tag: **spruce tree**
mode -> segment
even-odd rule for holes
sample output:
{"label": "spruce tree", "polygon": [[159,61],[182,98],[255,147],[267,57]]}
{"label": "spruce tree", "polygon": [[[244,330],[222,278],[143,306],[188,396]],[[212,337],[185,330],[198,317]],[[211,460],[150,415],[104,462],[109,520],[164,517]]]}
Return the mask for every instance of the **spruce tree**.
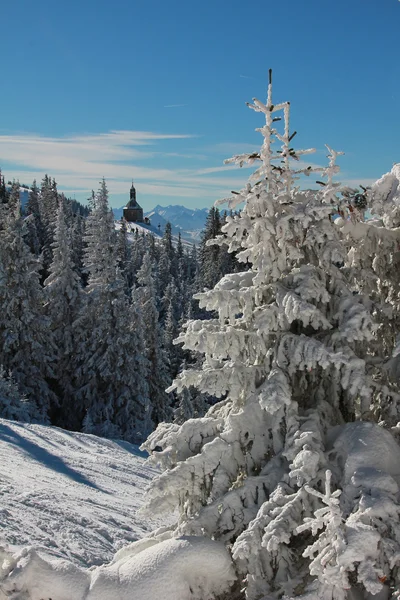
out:
{"label": "spruce tree", "polygon": [[27,242],[32,252],[37,256],[41,253],[44,242],[44,229],[40,213],[39,194],[39,190],[36,183],[35,179],[30,190],[27,204],[25,210],[27,217],[28,217],[26,221],[28,229],[28,233]]}
{"label": "spruce tree", "polygon": [[93,209],[87,220],[85,261],[84,266],[88,274],[88,284],[85,290],[85,300],[74,326],[77,345],[75,364],[75,419],[73,427],[79,427],[83,424],[84,431],[110,437],[120,437],[137,442],[149,429],[149,414],[147,389],[143,383],[139,385],[143,361],[140,346],[141,331],[133,332],[129,324],[129,303],[125,292],[123,279],[117,265],[116,238],[113,215],[108,206],[108,191],[104,179],[95,200]]}
{"label": "spruce tree", "polygon": [[128,234],[127,223],[125,219],[122,219],[120,228],[117,237],[117,259],[118,265],[124,280],[127,294],[129,294],[133,284],[133,268],[131,255],[132,253],[130,242],[128,240]]}
{"label": "spruce tree", "polygon": [[166,295],[168,286],[171,284],[172,280],[172,273],[171,275],[172,266],[169,254],[167,249],[164,245],[161,247],[160,254],[158,260],[153,262],[157,265],[157,291],[158,303],[160,307],[161,319],[163,322],[165,319],[165,313],[164,306],[162,300]]}
{"label": "spruce tree", "polygon": [[189,419],[194,418],[194,410],[193,406],[190,392],[188,388],[184,388],[178,397],[177,407],[174,410],[174,423],[180,425],[184,423]]}
{"label": "spruce tree", "polygon": [[179,302],[181,296],[175,284],[171,281],[167,288],[161,304],[162,312],[159,316],[164,315],[164,319],[162,323],[163,339],[163,346],[168,358],[169,366],[169,372],[171,379],[175,378],[178,373],[180,364],[182,360],[182,349],[173,343],[178,334],[178,325],[181,315],[182,304],[184,306],[184,298]]}
{"label": "spruce tree", "polygon": [[87,279],[83,271],[84,249],[84,245],[83,241],[85,229],[86,218],[79,213],[74,216],[70,229],[71,249],[72,262],[75,270],[83,283],[87,283]]}
{"label": "spruce tree", "polygon": [[[400,255],[399,251],[400,237],[400,195],[398,191],[400,172],[399,165],[394,165],[390,173],[385,174],[368,190],[364,189],[362,194],[355,190],[346,191],[347,205],[343,206],[339,217],[335,222],[343,237],[347,251],[346,264],[354,289],[354,293],[369,299],[371,310],[378,325],[368,345],[369,358],[367,366],[371,379],[372,392],[371,411],[375,419],[388,426],[396,426],[400,410],[400,390],[399,381],[400,369],[399,346],[400,322]],[[366,209],[375,217],[365,219]]]}
{"label": "spruce tree", "polygon": [[11,377],[7,377],[2,366],[0,364],[0,418],[25,422],[30,422],[39,418],[34,403],[28,401],[20,392],[16,384]]}
{"label": "spruce tree", "polygon": [[156,293],[153,275],[153,269],[150,254],[148,251],[144,257],[142,266],[137,277],[139,286],[136,294],[137,302],[139,303],[143,319],[144,333],[145,351],[149,366],[148,375],[149,393],[152,411],[152,419],[156,426],[160,422],[171,420],[170,400],[165,390],[168,386],[170,382],[168,360],[162,344],[162,336],[160,326],[158,321],[159,317],[156,301]]}
{"label": "spruce tree", "polygon": [[205,227],[202,237],[200,248],[200,267],[201,289],[205,288],[210,289],[214,287],[214,286],[221,277],[218,267],[219,263],[220,248],[216,245],[209,246],[207,242],[216,238],[221,232],[221,222],[220,213],[218,208],[212,207],[207,216]]}
{"label": "spruce tree", "polygon": [[30,251],[25,241],[25,230],[20,208],[18,186],[14,186],[9,203],[2,208],[2,221],[4,226],[0,231],[0,362],[16,383],[22,395],[26,396],[37,408],[37,418],[43,422],[48,422],[50,410],[57,404],[57,399],[49,384],[54,378],[55,347],[48,320],[44,312],[45,298],[39,279],[40,263]]}
{"label": "spruce tree", "polygon": [[54,233],[56,225],[58,202],[58,195],[56,182],[46,174],[41,185],[41,191],[39,197],[40,220],[43,225],[43,246],[42,250],[43,254],[43,267],[45,278],[47,275],[52,259],[52,244],[54,240]]}
{"label": "spruce tree", "polygon": [[138,229],[136,229],[133,237],[131,249],[131,258],[132,270],[134,278],[134,282],[136,282],[136,277],[139,270],[142,264],[144,253],[144,249]]}
{"label": "spruce tree", "polygon": [[65,203],[60,199],[58,209],[57,220],[52,247],[52,262],[49,269],[49,274],[44,283],[44,287],[47,301],[46,312],[49,318],[54,339],[57,349],[57,356],[55,370],[55,376],[57,383],[61,406],[52,417],[61,425],[68,422],[68,413],[74,411],[72,400],[73,389],[72,382],[73,358],[75,354],[75,338],[73,326],[79,312],[81,296],[81,282],[73,264],[70,233],[67,228],[65,217]]}
{"label": "spruce tree", "polygon": [[[286,598],[314,592],[315,576],[311,561],[304,558],[311,538],[299,528],[324,504],[306,490],[311,489],[323,493],[329,460],[326,433],[329,428],[368,416],[371,390],[365,367],[365,343],[372,339],[374,326],[362,298],[353,294],[341,266],[346,254],[331,215],[340,200],[334,179],[337,153],[329,149],[329,165],[322,173],[322,192],[301,192],[295,185],[296,177],[313,173],[312,167],[292,169],[292,163],[311,151],[295,151],[290,143],[294,136],[289,129],[290,103],[273,104],[271,80],[266,104],[256,100],[249,107],[265,116],[265,124],[259,129],[264,139],[259,153],[235,156],[230,163],[261,163],[247,186],[230,199],[230,209],[244,202],[242,213],[228,217],[222,231],[231,252],[237,252],[237,260],[248,265],[247,271],[226,275],[211,290],[196,294],[201,306],[217,314],[216,319],[191,321],[179,338],[185,348],[205,354],[202,367],[184,370],[169,390],[193,386],[222,400],[201,419],[189,420],[179,428],[162,424],[144,445],[165,471],[151,483],[148,505],[151,514],[178,508],[180,517],[174,533],[204,535],[226,542],[231,551],[248,600]],[[284,121],[283,133],[277,129],[281,110]],[[334,485],[343,485],[339,469]],[[272,151],[276,139],[282,144],[280,150]],[[329,598],[341,598],[332,587]],[[365,563],[357,567],[360,580]]]}
{"label": "spruce tree", "polygon": [[7,202],[8,196],[7,188],[6,187],[4,177],[2,173],[0,168],[0,204],[4,204]]}

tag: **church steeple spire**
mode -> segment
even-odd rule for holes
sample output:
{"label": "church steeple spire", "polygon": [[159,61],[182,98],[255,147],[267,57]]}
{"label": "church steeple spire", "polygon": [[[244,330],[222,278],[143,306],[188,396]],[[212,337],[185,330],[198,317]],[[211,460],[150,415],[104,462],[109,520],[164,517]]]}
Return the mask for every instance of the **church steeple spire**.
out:
{"label": "church steeple spire", "polygon": [[132,181],[132,185],[130,189],[130,201],[134,203],[136,203],[136,190],[134,186],[133,179]]}

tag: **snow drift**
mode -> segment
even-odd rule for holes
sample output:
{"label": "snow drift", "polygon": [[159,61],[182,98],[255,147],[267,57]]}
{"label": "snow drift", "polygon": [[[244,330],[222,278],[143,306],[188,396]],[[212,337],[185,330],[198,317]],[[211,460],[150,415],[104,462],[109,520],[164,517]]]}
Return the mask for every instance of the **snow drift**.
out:
{"label": "snow drift", "polygon": [[0,584],[0,599],[9,598],[13,600],[41,600],[49,598],[60,600],[206,600],[229,589],[235,578],[230,557],[223,545],[201,537],[183,537],[178,539],[171,539],[160,542],[137,553],[133,544],[130,552],[124,552],[124,556],[107,565],[88,570],[84,570],[66,561],[57,560],[45,561],[33,550],[24,550],[5,561],[6,569],[3,568],[3,580]]}

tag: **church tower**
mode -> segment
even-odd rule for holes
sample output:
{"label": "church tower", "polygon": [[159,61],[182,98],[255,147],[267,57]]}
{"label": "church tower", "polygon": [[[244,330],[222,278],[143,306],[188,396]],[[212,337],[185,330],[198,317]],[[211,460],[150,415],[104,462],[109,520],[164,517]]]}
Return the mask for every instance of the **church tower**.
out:
{"label": "church tower", "polygon": [[138,203],[136,199],[136,190],[134,186],[133,181],[130,191],[130,199],[128,203],[123,210],[123,216],[127,222],[134,222],[143,223],[143,210]]}
{"label": "church tower", "polygon": [[130,191],[130,203],[136,204],[136,190],[132,181],[132,185]]}

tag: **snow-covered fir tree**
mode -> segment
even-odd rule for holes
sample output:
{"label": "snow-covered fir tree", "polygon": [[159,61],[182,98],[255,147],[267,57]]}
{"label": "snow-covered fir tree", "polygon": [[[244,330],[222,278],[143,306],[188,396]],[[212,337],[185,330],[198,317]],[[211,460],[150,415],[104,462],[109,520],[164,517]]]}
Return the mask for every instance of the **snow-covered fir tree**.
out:
{"label": "snow-covered fir tree", "polygon": [[27,242],[31,250],[35,255],[39,256],[44,243],[44,227],[41,218],[39,196],[39,188],[37,187],[36,180],[34,180],[29,193],[27,203],[25,208],[25,212],[28,217],[26,221],[28,230]]}
{"label": "snow-covered fir tree", "polygon": [[163,333],[163,345],[169,359],[170,369],[170,373],[173,378],[178,374],[179,366],[181,362],[180,349],[174,343],[178,333],[177,308],[176,304],[178,299],[176,286],[171,282],[167,288],[163,301],[165,305],[165,319]]}
{"label": "snow-covered fir tree", "polygon": [[39,417],[34,403],[28,401],[20,392],[16,384],[11,377],[7,377],[3,367],[0,364],[0,417],[6,419],[28,422],[32,420],[37,420]]}
{"label": "snow-covered fir tree", "polygon": [[24,222],[21,216],[18,185],[14,184],[8,203],[1,205],[0,248],[0,362],[16,383],[22,395],[26,395],[31,402],[36,405],[38,418],[48,423],[49,412],[56,402],[56,397],[50,385],[54,378],[55,346],[49,321],[44,312],[45,296],[40,283],[40,262],[31,252],[25,241],[25,231]]}
{"label": "snow-covered fir tree", "polygon": [[[142,423],[148,423],[148,399],[146,387],[138,385],[138,378],[142,377],[143,356],[138,354],[141,347],[129,325],[129,303],[125,292],[123,279],[117,265],[116,244],[116,235],[112,213],[108,205],[108,191],[104,179],[95,200],[93,211],[88,217],[85,240],[86,246],[84,266],[88,274],[88,284],[85,290],[85,300],[74,324],[76,340],[76,349],[74,373],[75,381],[75,403],[71,408],[74,425],[78,429],[83,422],[84,431],[112,437],[121,437],[134,441],[138,440],[138,434],[144,435],[149,428]],[[136,335],[142,336],[139,330]]]}
{"label": "snow-covered fir tree", "polygon": [[[362,194],[353,192],[340,218],[335,222],[341,231],[347,250],[346,264],[352,279],[354,291],[368,298],[371,304],[371,309],[378,326],[368,347],[370,356],[367,365],[371,377],[372,395],[371,409],[376,419],[393,426],[397,423],[400,405],[399,384],[400,365],[398,347],[400,327],[400,255],[399,251],[400,237],[400,196],[399,189],[400,167],[396,164],[390,173],[386,174],[375,183],[369,191],[365,190]],[[367,208],[373,216],[365,220],[365,212]]]}
{"label": "snow-covered fir tree", "polygon": [[[229,200],[231,209],[244,202],[242,213],[227,217],[220,243],[228,243],[230,252],[237,252],[237,260],[248,265],[247,270],[224,276],[212,290],[197,294],[200,306],[217,313],[214,319],[190,321],[178,339],[187,349],[205,354],[202,367],[183,370],[170,389],[180,390],[192,386],[221,399],[202,419],[191,419],[181,425],[161,424],[144,445],[153,460],[165,471],[151,483],[147,507],[151,514],[179,509],[175,533],[205,535],[224,541],[231,549],[247,600],[271,600],[286,597],[317,598],[320,571],[315,569],[314,548],[327,548],[326,536],[338,552],[344,535],[350,553],[356,551],[357,537],[351,537],[351,521],[358,510],[357,500],[337,507],[337,493],[332,496],[327,468],[332,467],[332,487],[345,487],[358,467],[348,468],[345,477],[329,453],[329,433],[349,421],[370,418],[371,380],[366,365],[368,344],[373,340],[375,327],[365,297],[354,293],[345,268],[346,250],[332,216],[346,199],[339,195],[342,188],[335,182],[337,153],[329,148],[329,164],[321,173],[322,184],[319,192],[301,192],[295,183],[300,173],[308,176],[315,170],[310,167],[294,169],[292,165],[311,150],[297,151],[290,145],[295,134],[289,130],[290,103],[273,104],[271,80],[266,104],[257,100],[249,107],[265,116],[265,124],[259,129],[264,141],[259,153],[238,155],[229,161],[238,164],[261,162],[248,185]],[[351,586],[367,593],[383,590],[383,581],[397,581],[397,529],[387,534],[387,563],[383,570],[379,553],[346,561],[325,598],[342,600]],[[339,528],[329,529],[330,521],[320,511],[326,505]],[[367,523],[374,536],[378,535],[379,523],[375,517]],[[315,516],[319,523],[309,531],[302,526]],[[277,129],[282,113],[284,127],[282,133]],[[274,151],[276,139],[282,146]]]}
{"label": "snow-covered fir tree", "polygon": [[118,266],[124,279],[127,293],[129,293],[132,287],[134,274],[131,256],[132,252],[131,249],[131,245],[128,240],[128,233],[126,220],[122,218],[121,226],[118,232],[117,239],[117,254]]}
{"label": "snow-covered fir tree", "polygon": [[75,334],[73,325],[79,313],[81,296],[81,282],[72,259],[71,233],[68,231],[65,216],[65,202],[60,198],[58,209],[57,220],[52,247],[52,262],[49,268],[49,275],[44,282],[44,288],[46,296],[46,310],[57,351],[56,364],[54,368],[60,402],[60,406],[53,416],[58,423],[68,422],[68,413],[73,411],[72,400],[73,388],[72,384],[73,358],[75,354]]}
{"label": "snow-covered fir tree", "polygon": [[150,369],[150,365],[146,355],[144,324],[140,303],[138,299],[137,289],[133,287],[131,303],[128,308],[127,319],[123,319],[125,323],[129,356],[122,368],[130,369],[129,389],[116,400],[114,422],[125,438],[135,443],[140,443],[154,427],[152,419],[152,406],[148,376]]}
{"label": "snow-covered fir tree", "polygon": [[42,181],[41,190],[39,197],[39,202],[40,218],[43,228],[43,244],[42,248],[43,258],[43,268],[46,276],[52,259],[52,244],[54,240],[54,233],[56,225],[58,202],[58,194],[56,181],[46,174]]}
{"label": "snow-covered fir tree", "polygon": [[[175,250],[171,227],[167,226],[163,237],[158,243],[150,233],[133,229],[122,223],[117,234],[111,212],[107,209],[100,218],[102,192],[90,198],[91,213],[88,219],[85,207],[59,193],[54,179],[46,174],[40,189],[33,182],[23,217],[20,210],[18,184],[14,185],[11,195],[5,188],[4,177],[0,175],[3,208],[1,222],[5,247],[15,225],[22,244],[19,251],[25,253],[32,280],[40,273],[36,289],[39,311],[37,320],[32,318],[25,326],[26,337],[32,334],[34,340],[39,323],[44,323],[44,339],[52,338],[44,353],[37,352],[32,363],[43,370],[43,376],[34,378],[33,387],[45,385],[51,401],[45,401],[47,407],[36,416],[37,420],[50,418],[52,424],[79,430],[85,419],[85,430],[123,436],[138,441],[137,429],[142,432],[142,439],[154,427],[152,415],[156,422],[173,418],[171,406],[176,400],[173,395],[167,396],[165,389],[180,370],[184,354],[193,362],[189,352],[172,344],[182,322],[190,314],[198,264],[195,246],[188,252],[180,237]],[[103,414],[96,408],[89,410],[92,400],[103,395],[103,378],[93,374],[93,362],[85,360],[90,353],[97,357],[96,374],[100,373],[101,340],[107,339],[109,347],[117,348],[123,332],[124,342],[118,346],[122,357],[125,351],[131,358],[118,358],[122,365],[118,370],[118,376],[130,383],[132,394],[121,395],[119,401]],[[152,278],[150,287],[152,300],[149,304],[142,288],[147,285],[138,281],[145,254],[149,256]],[[6,370],[11,372],[18,384],[23,386],[11,367],[12,352],[6,350],[9,339],[5,333],[1,349]],[[5,305],[15,285],[13,278],[3,278],[3,298]],[[153,389],[156,407],[149,408],[149,386]],[[13,321],[4,318],[4,332],[8,331]],[[11,311],[16,307],[16,319],[19,323],[17,304],[14,297]],[[110,299],[112,311],[102,308],[103,299],[107,308]],[[126,298],[119,297],[121,282]],[[145,317],[141,316],[142,302],[145,309]],[[102,323],[105,329],[92,326]],[[102,428],[103,416],[108,425]],[[143,328],[143,319],[150,325]],[[26,388],[22,392],[31,397]],[[103,333],[95,338],[100,329]]]}
{"label": "snow-covered fir tree", "polygon": [[160,326],[158,322],[158,312],[156,302],[156,293],[154,280],[152,270],[152,264],[150,254],[148,251],[144,257],[142,265],[137,277],[138,283],[138,287],[136,291],[135,299],[139,306],[142,314],[144,330],[145,353],[149,364],[148,376],[149,391],[152,407],[152,417],[153,421],[156,425],[161,422],[170,420],[171,413],[169,397],[165,390],[171,380],[169,376],[169,367],[166,354],[162,344],[162,336]]}
{"label": "snow-covered fir tree", "polygon": [[206,288],[211,289],[222,278],[220,277],[226,273],[221,274],[218,269],[219,261],[220,247],[216,245],[210,246],[206,245],[208,241],[216,238],[221,232],[221,220],[219,208],[212,207],[207,216],[205,227],[202,237],[200,248],[200,270],[201,284],[199,287],[202,289]]}
{"label": "snow-covered fir tree", "polygon": [[7,188],[6,188],[4,176],[3,176],[0,168],[0,204],[2,204],[6,203],[8,196]]}

